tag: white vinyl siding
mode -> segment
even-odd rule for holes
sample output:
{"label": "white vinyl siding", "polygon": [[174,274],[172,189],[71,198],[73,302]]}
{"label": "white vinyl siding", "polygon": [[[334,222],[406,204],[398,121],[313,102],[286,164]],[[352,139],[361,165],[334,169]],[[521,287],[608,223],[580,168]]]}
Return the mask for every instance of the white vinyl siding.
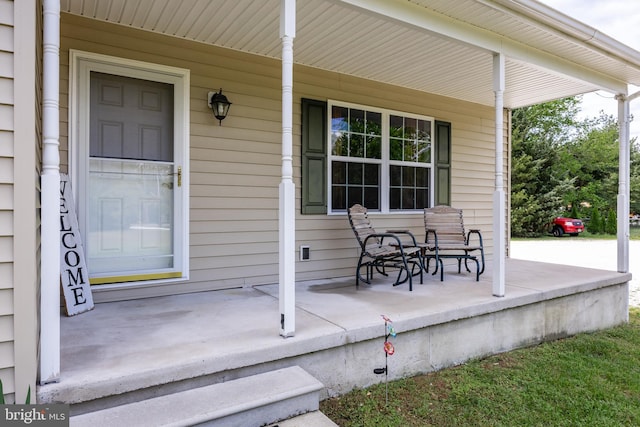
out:
{"label": "white vinyl siding", "polygon": [[[61,133],[65,134],[67,127],[66,113],[68,49],[77,49],[189,69],[191,73],[190,142],[190,280],[186,283],[153,289],[94,294],[96,302],[113,299],[244,286],[278,282],[278,188],[281,178],[281,65],[278,61],[105,23],[62,14],[61,91]],[[450,122],[452,131],[451,162],[452,206],[464,209],[465,225],[482,230],[487,252],[492,253],[492,196],[494,185],[494,112],[492,108],[305,67],[294,66],[294,93],[293,160],[296,191],[296,249],[301,245],[310,245],[311,260],[296,263],[296,280],[353,276],[359,250],[345,215],[300,215],[300,149],[301,99],[331,100],[393,110]],[[424,238],[423,216],[413,212],[372,216],[375,227],[382,230],[402,225]],[[220,87],[233,104],[227,117],[220,126],[207,106],[207,93]],[[61,162],[66,163],[66,137],[61,137]]]}

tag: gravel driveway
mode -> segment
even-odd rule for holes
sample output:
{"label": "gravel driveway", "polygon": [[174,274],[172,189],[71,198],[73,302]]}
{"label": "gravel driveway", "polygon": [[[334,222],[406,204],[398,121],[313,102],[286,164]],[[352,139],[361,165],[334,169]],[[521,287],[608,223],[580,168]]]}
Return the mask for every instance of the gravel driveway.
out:
{"label": "gravel driveway", "polygon": [[[577,237],[564,237],[551,240],[537,240],[511,241],[511,257],[513,258],[585,267],[617,271],[617,240],[594,240]],[[630,241],[629,251],[630,255],[629,269],[633,276],[630,285],[630,293],[629,304],[633,306],[640,306],[640,241]]]}

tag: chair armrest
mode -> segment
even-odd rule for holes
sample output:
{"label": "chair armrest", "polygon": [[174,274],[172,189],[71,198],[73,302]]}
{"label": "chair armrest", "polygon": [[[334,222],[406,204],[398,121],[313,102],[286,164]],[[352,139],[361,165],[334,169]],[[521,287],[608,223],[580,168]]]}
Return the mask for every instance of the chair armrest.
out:
{"label": "chair armrest", "polygon": [[417,246],[417,241],[414,235],[409,230],[405,229],[392,229],[390,230],[386,230],[387,233],[396,234],[404,234],[410,236],[413,244],[413,246]]}
{"label": "chair armrest", "polygon": [[429,235],[431,235],[432,234],[437,241],[437,231],[434,229],[426,229],[425,231],[426,233],[425,242],[428,242]]}
{"label": "chair armrest", "polygon": [[433,235],[433,244],[437,250],[438,243],[438,239],[437,232],[435,229],[426,229],[425,231],[426,233],[425,238],[425,242],[426,244],[430,244],[429,240],[429,236],[432,235]]}
{"label": "chair armrest", "polygon": [[466,241],[465,243],[468,245],[470,241],[471,236],[476,234],[479,240],[479,244],[482,248],[483,244],[483,241],[481,233],[479,229],[470,229],[467,234]]}
{"label": "chair armrest", "polygon": [[396,234],[388,233],[373,233],[375,234],[371,234],[366,237],[363,243],[364,247],[363,249],[365,249],[367,245],[367,241],[371,238],[380,238],[380,244],[382,245],[384,238],[390,238],[395,240],[402,254],[404,255],[404,251],[402,243],[400,239]]}

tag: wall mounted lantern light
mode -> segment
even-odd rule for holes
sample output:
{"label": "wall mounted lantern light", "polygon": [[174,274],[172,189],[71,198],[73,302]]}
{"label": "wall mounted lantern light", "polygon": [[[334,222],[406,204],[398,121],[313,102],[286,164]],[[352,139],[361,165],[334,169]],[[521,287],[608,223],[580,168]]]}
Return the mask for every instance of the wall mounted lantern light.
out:
{"label": "wall mounted lantern light", "polygon": [[226,96],[222,94],[222,89],[218,92],[208,92],[208,105],[212,110],[215,117],[219,120],[219,124],[221,125],[221,121],[227,116],[229,108],[231,104],[228,100]]}

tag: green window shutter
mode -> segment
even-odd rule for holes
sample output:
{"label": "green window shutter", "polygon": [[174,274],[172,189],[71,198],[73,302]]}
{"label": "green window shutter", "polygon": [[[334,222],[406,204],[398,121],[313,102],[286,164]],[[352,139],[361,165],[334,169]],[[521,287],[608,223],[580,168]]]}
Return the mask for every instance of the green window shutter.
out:
{"label": "green window shutter", "polygon": [[435,128],[436,153],[435,182],[435,205],[451,205],[451,123],[440,121],[435,121]]}
{"label": "green window shutter", "polygon": [[302,126],[301,133],[302,137],[301,144],[301,199],[302,203],[301,214],[327,214],[327,102],[308,99],[302,99]]}

